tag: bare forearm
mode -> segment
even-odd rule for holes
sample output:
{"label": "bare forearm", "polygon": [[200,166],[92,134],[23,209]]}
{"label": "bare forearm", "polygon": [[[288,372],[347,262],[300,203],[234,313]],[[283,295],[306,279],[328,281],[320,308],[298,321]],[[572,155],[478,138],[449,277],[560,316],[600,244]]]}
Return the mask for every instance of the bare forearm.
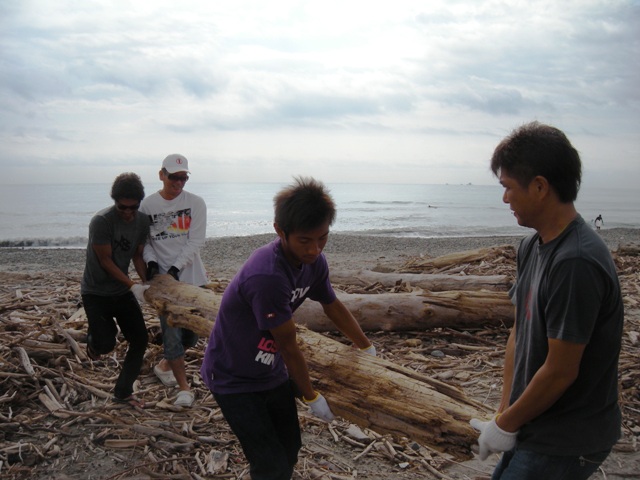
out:
{"label": "bare forearm", "polygon": [[299,390],[303,394],[304,398],[309,400],[314,398],[315,394],[309,375],[307,364],[302,353],[298,349],[298,352],[287,352],[281,351],[284,360],[290,377],[294,382]]}
{"label": "bare forearm", "polygon": [[126,274],[122,272],[112,260],[110,258],[106,259],[101,259],[100,262],[101,267],[115,279],[130,288],[134,283]]}
{"label": "bare forearm", "polygon": [[513,377],[515,354],[515,324],[508,338],[505,354],[503,376],[503,382],[501,402],[497,412],[502,412],[508,408],[510,399]]}
{"label": "bare forearm", "polygon": [[135,256],[133,259],[133,264],[136,271],[138,275],[142,281],[146,281],[146,265],[142,256],[143,255],[138,255],[140,256]]}
{"label": "bare forearm", "polygon": [[270,330],[272,334],[287,368],[290,378],[293,380],[305,399],[310,400],[316,397],[309,375],[308,367],[304,356],[297,343],[297,338],[296,327],[293,318],[279,326]]}
{"label": "bare forearm", "polygon": [[340,332],[348,338],[358,347],[362,349],[367,348],[372,345],[371,343],[362,330],[355,318],[342,302],[336,299],[334,302],[328,305],[323,305],[323,309],[325,313],[336,326]]}
{"label": "bare forearm", "polygon": [[575,380],[575,377],[559,374],[545,364],[538,371],[534,376],[522,395],[510,406],[503,411],[497,422],[503,430],[511,432],[519,430],[521,426],[534,419],[547,410],[556,402]]}
{"label": "bare forearm", "polygon": [[548,352],[545,361],[537,371],[520,396],[514,403],[503,411],[497,422],[500,427],[504,430],[512,432],[518,430],[521,426],[537,417],[551,407],[575,381],[579,373],[581,360],[586,344],[580,344],[556,339],[548,338]]}

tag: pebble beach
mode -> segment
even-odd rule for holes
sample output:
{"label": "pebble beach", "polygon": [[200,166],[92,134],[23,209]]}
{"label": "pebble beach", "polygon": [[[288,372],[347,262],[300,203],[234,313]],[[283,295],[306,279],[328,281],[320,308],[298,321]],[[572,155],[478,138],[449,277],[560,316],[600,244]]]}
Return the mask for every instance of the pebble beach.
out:
{"label": "pebble beach", "polygon": [[[79,415],[73,420],[43,415],[41,384],[43,379],[50,385],[72,385],[81,393],[88,385],[111,385],[118,363],[112,360],[90,370],[75,356],[69,355],[63,336],[50,335],[50,351],[64,351],[64,360],[54,368],[49,365],[38,367],[38,376],[26,376],[16,354],[5,354],[3,368],[7,375],[2,383],[11,387],[6,396],[14,424],[33,418],[34,426],[18,436],[8,433],[0,447],[7,451],[17,445],[22,456],[10,467],[22,469],[30,478],[51,480],[50,471],[59,472],[65,478],[85,478],[87,465],[101,465],[106,477],[113,478],[111,473],[150,465],[141,448],[130,448],[125,465],[118,450],[97,448],[91,440],[96,435],[95,424],[82,408],[98,409],[101,415],[118,415],[117,419],[99,428],[113,437],[106,440],[140,441],[133,426],[157,424],[167,418],[167,411],[157,407],[167,396],[164,386],[154,379],[150,368],[157,360],[161,347],[155,344],[149,348],[147,368],[141,377],[145,397],[154,405],[141,416],[135,412],[129,421],[128,412],[112,410],[112,405],[93,396],[89,402],[84,395],[74,394],[69,409]],[[9,248],[0,248],[0,270],[3,274],[3,293],[7,300],[6,319],[17,322],[5,331],[3,351],[10,352],[20,342],[51,333],[54,317],[60,327],[68,319],[68,331],[84,332],[86,326],[79,324],[75,314],[79,307],[79,281],[84,267],[85,249]],[[485,368],[495,362],[496,346],[505,344],[508,331],[504,328],[487,329],[478,338],[481,342],[470,341],[470,349],[449,349],[445,356],[442,351],[454,342],[466,343],[472,336],[452,328],[445,331],[371,332],[372,338],[383,358],[400,365],[418,365],[419,371],[441,381],[459,385],[468,397],[487,403],[498,401],[495,386],[499,384],[501,372],[498,368]],[[442,463],[439,456],[431,454],[437,468],[426,464],[420,450],[398,443],[406,469],[397,468],[397,458],[365,454],[366,450],[335,438],[347,438],[347,422],[341,423],[330,431],[317,429],[313,422],[304,421],[304,444],[314,447],[303,451],[299,478],[311,478],[301,473],[331,461],[345,472],[358,472],[358,477],[377,479],[387,478],[408,479],[445,478],[455,479],[488,478],[496,460],[483,462],[477,456],[464,462]],[[418,257],[429,258],[486,247],[520,244],[522,236],[407,238],[338,234],[331,234],[325,252],[332,270],[393,270]],[[628,259],[624,283],[626,312],[621,375],[621,397],[625,418],[624,436],[601,468],[607,479],[620,480],[633,477],[640,467],[640,457],[637,451],[638,399],[636,386],[638,349],[637,263]],[[269,235],[211,238],[201,251],[212,281],[230,279],[252,251],[276,237]],[[233,456],[228,468],[240,478],[244,460],[231,436],[223,430],[221,420],[211,421],[211,413],[216,406],[199,383],[198,397],[199,407],[181,417],[179,412],[170,412],[175,421],[165,429],[183,439],[186,433],[178,427],[185,422],[198,426],[198,432],[226,440],[229,444],[218,447]],[[640,243],[640,229],[606,229],[599,232],[612,252],[621,246]],[[184,455],[181,463],[164,461],[174,454],[151,445],[143,447],[158,456],[157,469],[168,469],[167,465],[196,469],[194,462]],[[52,443],[49,431],[69,428],[70,434],[58,437],[56,455],[41,456]],[[195,350],[189,364],[191,378],[197,378],[202,350]],[[204,458],[212,446],[202,443],[195,455]],[[27,464],[37,446],[42,463]],[[472,380],[457,380],[456,373],[472,375]],[[44,418],[49,429],[40,429]],[[37,366],[45,359],[31,360]],[[149,321],[157,321],[152,313]]]}
{"label": "pebble beach", "polygon": [[[523,237],[519,236],[450,237],[428,238],[370,236],[332,233],[324,251],[331,269],[392,269],[400,266],[410,259],[418,257],[431,258],[447,254],[500,245],[512,245],[517,246]],[[81,273],[84,267],[85,257],[85,250],[77,248],[0,248],[0,271],[18,273]],[[208,239],[201,252],[210,279],[230,279],[253,250],[275,238],[275,234],[263,234],[261,235],[212,238]],[[613,252],[622,244],[640,243],[640,229],[613,228],[600,230],[600,235]]]}

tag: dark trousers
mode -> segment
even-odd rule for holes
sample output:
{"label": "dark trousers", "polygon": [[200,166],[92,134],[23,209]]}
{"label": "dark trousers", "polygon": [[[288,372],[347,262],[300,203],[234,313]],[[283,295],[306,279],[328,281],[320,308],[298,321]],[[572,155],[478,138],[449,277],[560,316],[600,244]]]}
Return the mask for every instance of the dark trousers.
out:
{"label": "dark trousers", "polygon": [[572,456],[561,456],[547,455],[520,449],[514,449],[504,453],[496,466],[491,480],[585,480],[595,473],[609,454],[609,450],[588,455]]}
{"label": "dark trousers", "polygon": [[231,429],[238,438],[250,466],[251,480],[290,480],[301,448],[301,436],[295,400],[291,385],[288,381],[273,390],[253,393],[214,395],[215,399]]}
{"label": "dark trousers", "polygon": [[133,384],[139,376],[148,342],[148,335],[140,305],[132,293],[128,292],[124,295],[116,296],[82,295],[83,304],[88,320],[88,337],[87,342],[93,351],[99,354],[107,354],[115,348],[118,326],[129,345],[113,394],[118,398],[123,399],[131,395],[133,391]]}

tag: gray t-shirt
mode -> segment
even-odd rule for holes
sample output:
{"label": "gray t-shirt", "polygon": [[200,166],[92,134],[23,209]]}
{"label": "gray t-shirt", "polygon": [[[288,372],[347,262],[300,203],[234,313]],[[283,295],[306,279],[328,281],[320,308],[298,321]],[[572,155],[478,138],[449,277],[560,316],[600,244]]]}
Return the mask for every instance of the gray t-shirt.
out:
{"label": "gray t-shirt", "polygon": [[546,244],[539,244],[539,235],[535,234],[522,241],[518,251],[517,281],[510,293],[517,309],[515,362],[514,379],[511,394],[511,404],[518,399],[546,359],[549,338],[586,345],[577,379],[549,409],[522,427],[518,436],[518,448],[554,455],[582,455],[606,450],[612,447],[620,437],[621,415],[618,403],[618,361],[621,343],[624,312],[619,282],[611,254],[599,235],[578,216],[559,237]]}
{"label": "gray t-shirt", "polygon": [[86,254],[86,263],[81,285],[81,294],[91,294],[103,296],[109,296],[122,295],[128,291],[127,286],[114,278],[102,268],[96,254],[93,249],[93,245],[111,245],[113,261],[123,273],[128,274],[130,263],[138,247],[144,244],[149,234],[149,218],[144,214],[136,211],[136,216],[132,222],[126,222],[119,217],[114,205],[104,209],[95,214],[89,225],[89,237]]}

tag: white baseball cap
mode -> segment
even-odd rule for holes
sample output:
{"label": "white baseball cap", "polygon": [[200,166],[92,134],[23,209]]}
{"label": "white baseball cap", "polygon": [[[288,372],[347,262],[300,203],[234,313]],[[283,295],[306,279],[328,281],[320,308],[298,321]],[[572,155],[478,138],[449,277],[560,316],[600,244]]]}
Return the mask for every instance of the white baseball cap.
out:
{"label": "white baseball cap", "polygon": [[163,160],[162,167],[164,169],[170,174],[181,172],[185,172],[190,173],[188,169],[188,160],[183,156],[179,154],[170,154]]}

